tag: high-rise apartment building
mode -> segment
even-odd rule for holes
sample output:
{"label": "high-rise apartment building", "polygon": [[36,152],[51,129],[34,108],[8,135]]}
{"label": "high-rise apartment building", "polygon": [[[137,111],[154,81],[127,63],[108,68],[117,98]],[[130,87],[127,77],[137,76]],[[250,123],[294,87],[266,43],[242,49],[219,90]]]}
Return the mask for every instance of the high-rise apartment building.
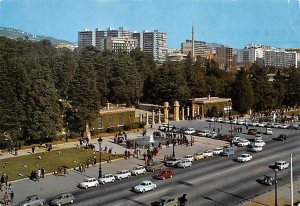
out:
{"label": "high-rise apartment building", "polygon": [[282,49],[273,49],[271,50],[265,50],[264,53],[264,58],[263,56],[265,66],[280,68],[285,68],[293,66],[297,68],[298,66],[298,56],[296,52],[289,52]]}
{"label": "high-rise apartment building", "polygon": [[[198,41],[194,41],[194,55],[197,56],[207,56],[210,51],[206,42]],[[192,49],[193,45],[192,44],[192,40],[187,40],[183,43],[181,43],[181,53],[184,54],[188,55],[190,53],[192,56]]]}
{"label": "high-rise apartment building", "polygon": [[82,31],[78,32],[78,47],[80,50],[83,49],[88,46],[92,46],[93,44],[93,32],[88,30],[89,29],[85,29]]}
{"label": "high-rise apartment building", "polygon": [[216,57],[215,59],[218,64],[220,69],[224,69],[229,70],[233,68],[233,48],[226,46],[222,45],[224,46],[218,47],[216,49]]}
{"label": "high-rise apartment building", "polygon": [[137,40],[133,38],[123,37],[108,37],[104,39],[104,46],[105,50],[115,51],[116,52],[125,51],[129,52],[134,49],[137,48]]}
{"label": "high-rise apartment building", "polygon": [[154,61],[159,62],[163,62],[166,60],[167,46],[167,34],[162,32],[157,31],[159,30],[154,30],[154,32],[150,32],[146,31],[143,32],[143,51],[152,55],[154,59]]}
{"label": "high-rise apartment building", "polygon": [[264,49],[259,47],[248,47],[248,46],[243,49],[242,49],[237,52],[237,63],[241,65],[245,65],[249,63],[252,64],[257,61],[258,58],[263,58]]}

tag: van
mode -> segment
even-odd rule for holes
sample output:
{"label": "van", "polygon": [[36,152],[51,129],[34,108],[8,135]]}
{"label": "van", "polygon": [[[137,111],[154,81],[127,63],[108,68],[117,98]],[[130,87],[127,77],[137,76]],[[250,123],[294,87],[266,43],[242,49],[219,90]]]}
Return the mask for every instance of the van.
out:
{"label": "van", "polygon": [[271,128],[266,128],[266,134],[268,135],[272,135],[273,133]]}
{"label": "van", "polygon": [[231,147],[225,147],[221,153],[221,155],[225,156],[229,156],[234,155],[234,149]]}

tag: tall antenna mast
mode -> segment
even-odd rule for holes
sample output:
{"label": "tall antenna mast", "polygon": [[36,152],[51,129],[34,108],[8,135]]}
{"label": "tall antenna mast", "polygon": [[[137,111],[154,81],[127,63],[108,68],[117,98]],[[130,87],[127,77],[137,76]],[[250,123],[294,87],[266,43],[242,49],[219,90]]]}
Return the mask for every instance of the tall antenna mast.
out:
{"label": "tall antenna mast", "polygon": [[192,56],[193,62],[195,60],[194,51],[194,27],[192,24]]}

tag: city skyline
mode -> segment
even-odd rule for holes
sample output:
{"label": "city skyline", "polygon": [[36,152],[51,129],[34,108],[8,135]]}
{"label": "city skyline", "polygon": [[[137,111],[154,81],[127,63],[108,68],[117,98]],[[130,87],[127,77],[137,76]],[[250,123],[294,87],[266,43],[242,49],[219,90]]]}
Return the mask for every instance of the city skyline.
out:
{"label": "city skyline", "polygon": [[0,26],[16,28],[33,34],[44,35],[76,42],[77,40],[77,32],[87,28],[93,31],[97,28],[104,29],[108,27],[117,28],[122,27],[140,32],[144,30],[159,30],[167,33],[168,37],[167,46],[170,48],[179,48],[181,43],[187,39],[191,39],[191,28],[193,24],[195,28],[195,40],[213,43],[212,42],[229,45],[234,48],[242,48],[249,43],[264,44],[276,47],[286,48],[293,47],[300,47],[300,26],[297,20],[300,16],[299,2],[296,0],[268,0],[264,1],[254,0],[216,0],[212,1],[204,0],[166,0],[162,1],[146,0],[90,0],[86,1],[80,0],[69,1],[65,0],[38,1],[30,0],[25,1],[17,0],[0,0]]}

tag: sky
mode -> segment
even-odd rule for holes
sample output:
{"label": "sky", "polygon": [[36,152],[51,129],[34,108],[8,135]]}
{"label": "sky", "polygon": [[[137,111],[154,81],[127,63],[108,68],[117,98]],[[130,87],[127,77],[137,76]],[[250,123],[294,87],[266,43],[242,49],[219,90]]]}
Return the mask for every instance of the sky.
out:
{"label": "sky", "polygon": [[191,39],[191,28],[194,24],[195,35],[195,39],[200,41],[220,43],[236,48],[242,48],[249,43],[264,44],[276,47],[285,48],[293,47],[300,48],[300,0],[0,0],[0,26],[19,29],[33,34],[49,36],[74,42],[77,42],[78,31],[86,28],[94,31],[96,28],[105,29],[109,27],[115,28],[122,27],[140,32],[144,30],[152,31],[157,29],[167,33],[167,46],[170,48],[180,48],[180,44],[187,39]]}

